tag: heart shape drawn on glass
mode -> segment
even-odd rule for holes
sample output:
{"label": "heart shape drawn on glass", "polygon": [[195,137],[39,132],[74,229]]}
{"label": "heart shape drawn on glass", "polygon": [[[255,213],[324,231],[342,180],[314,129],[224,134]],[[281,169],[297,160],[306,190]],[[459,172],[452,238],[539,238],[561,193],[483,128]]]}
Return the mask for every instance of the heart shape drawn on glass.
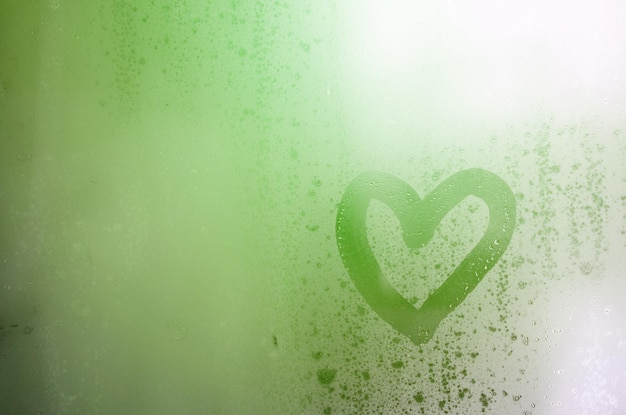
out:
{"label": "heart shape drawn on glass", "polygon": [[[448,178],[422,199],[409,184],[391,175],[380,172],[366,172],[356,177],[348,186],[338,206],[336,222],[336,237],[340,255],[346,269],[357,289],[374,311],[400,333],[408,337],[417,345],[427,343],[432,337],[441,321],[458,307],[500,258],[510,243],[515,224],[516,212],[516,200],[510,188],[499,176],[485,170],[475,168],[461,171]],[[489,222],[483,237],[441,285],[427,297],[420,307],[416,308],[397,291],[384,276],[368,242],[366,224],[366,213],[371,200],[376,199],[387,205],[399,219],[405,244],[410,248],[420,248],[431,240],[438,225],[449,211],[470,195],[480,198],[488,206]]]}

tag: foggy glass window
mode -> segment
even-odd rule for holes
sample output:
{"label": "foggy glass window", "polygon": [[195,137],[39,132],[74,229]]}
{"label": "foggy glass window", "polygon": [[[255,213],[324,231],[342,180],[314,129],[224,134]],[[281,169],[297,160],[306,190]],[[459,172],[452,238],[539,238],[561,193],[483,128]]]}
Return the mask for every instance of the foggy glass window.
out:
{"label": "foggy glass window", "polygon": [[0,414],[621,414],[626,406],[626,172],[626,24],[626,7],[618,1],[543,2],[281,1],[28,1],[4,0],[0,6]]}

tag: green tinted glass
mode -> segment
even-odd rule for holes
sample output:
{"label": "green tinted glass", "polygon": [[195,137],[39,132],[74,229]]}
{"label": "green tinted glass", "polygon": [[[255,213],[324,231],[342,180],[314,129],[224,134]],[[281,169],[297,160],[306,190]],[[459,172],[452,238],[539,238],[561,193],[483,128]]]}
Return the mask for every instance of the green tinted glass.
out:
{"label": "green tinted glass", "polygon": [[626,140],[626,48],[626,10],[618,1],[547,2],[413,2],[402,0],[356,2],[147,0],[135,1],[2,0],[0,10],[0,414],[618,414],[626,405],[626,281]]}

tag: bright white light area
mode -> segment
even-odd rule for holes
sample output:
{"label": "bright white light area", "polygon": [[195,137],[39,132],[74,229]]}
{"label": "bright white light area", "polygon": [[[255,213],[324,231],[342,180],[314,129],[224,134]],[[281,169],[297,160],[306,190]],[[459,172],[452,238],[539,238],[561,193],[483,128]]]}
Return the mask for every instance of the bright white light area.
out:
{"label": "bright white light area", "polygon": [[552,1],[508,2],[481,0],[474,2],[420,2],[399,0],[344,4],[340,5],[342,78],[344,85],[357,91],[356,102],[377,102],[381,99],[392,98],[385,106],[396,106],[394,114],[405,108],[428,107],[454,118],[484,116],[513,119],[524,115],[536,116],[538,110],[576,117],[598,110],[607,118],[621,117],[624,109],[619,106],[626,93],[626,45],[626,3],[616,0],[585,0],[577,2]]}
{"label": "bright white light area", "polygon": [[410,74],[410,69],[415,63],[415,58],[420,55],[421,49],[425,47],[421,34],[424,28],[423,23],[418,17],[419,3],[400,0],[392,0],[390,1],[369,1],[354,10],[361,10],[354,16],[353,25],[352,40],[357,53],[360,68],[374,77],[391,77],[406,76]]}
{"label": "bright white light area", "polygon": [[550,318],[554,327],[558,327],[557,334],[550,333],[554,349],[551,353],[550,364],[546,358],[545,374],[551,381],[544,405],[550,404],[553,408],[545,413],[559,414],[617,415],[623,413],[626,396],[626,328],[623,322],[624,310],[621,300],[624,294],[624,287],[621,272],[607,272],[601,286],[595,289],[568,291],[556,297],[549,312]]}

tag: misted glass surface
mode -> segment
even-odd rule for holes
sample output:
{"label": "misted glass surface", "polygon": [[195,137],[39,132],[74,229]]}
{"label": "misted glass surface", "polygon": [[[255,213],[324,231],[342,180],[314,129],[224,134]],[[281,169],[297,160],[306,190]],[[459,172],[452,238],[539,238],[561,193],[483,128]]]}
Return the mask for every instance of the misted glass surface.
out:
{"label": "misted glass surface", "polygon": [[281,1],[129,1],[3,0],[0,9],[0,414],[621,414],[626,405],[626,6],[618,1],[541,2]]}

